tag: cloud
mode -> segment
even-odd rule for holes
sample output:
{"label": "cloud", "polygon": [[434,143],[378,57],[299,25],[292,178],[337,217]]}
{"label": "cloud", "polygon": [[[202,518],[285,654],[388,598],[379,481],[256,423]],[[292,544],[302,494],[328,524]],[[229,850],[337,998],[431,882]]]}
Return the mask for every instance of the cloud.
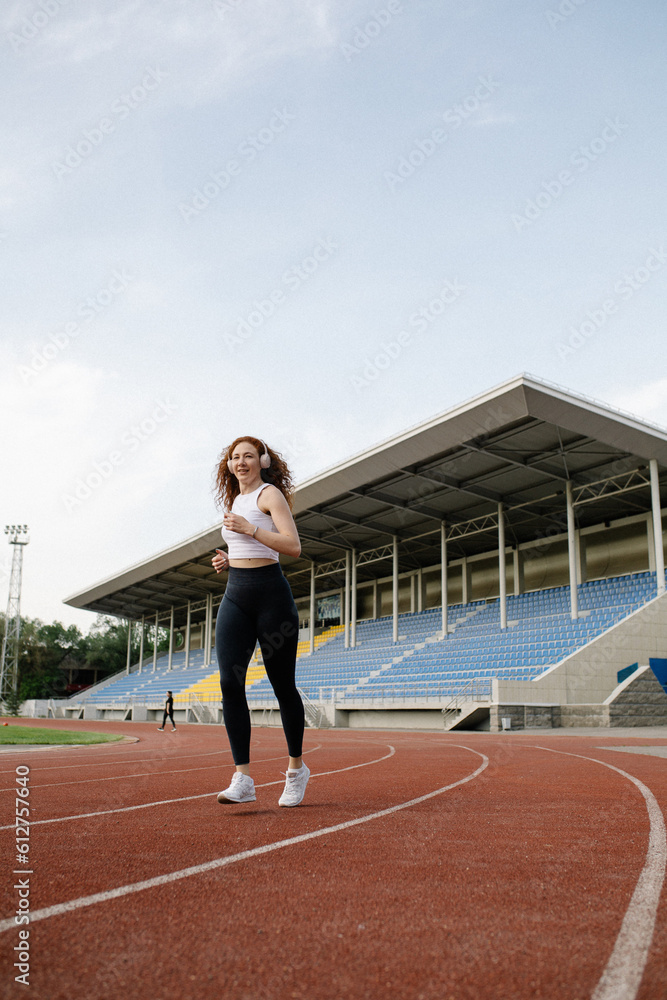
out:
{"label": "cloud", "polygon": [[510,112],[487,112],[475,118],[471,119],[471,126],[477,128],[484,127],[510,125],[515,123],[520,119],[516,115]]}
{"label": "cloud", "polygon": [[646,383],[630,390],[620,389],[612,394],[610,402],[615,406],[629,413],[637,415],[641,419],[656,423],[667,429],[667,377]]}
{"label": "cloud", "polygon": [[334,13],[339,18],[346,4],[334,5],[333,0],[315,0],[306,5],[300,0],[284,0],[279,4],[266,0],[221,0],[184,4],[178,0],[165,0],[159,5],[147,4],[141,0],[127,0],[109,5],[100,1],[72,6],[53,0],[53,13],[47,16],[39,5],[26,9],[15,6],[0,13],[0,29],[17,56],[29,56],[33,67],[64,69],[98,62],[102,77],[108,72],[117,75],[120,83],[126,67],[136,62],[143,64],[147,58],[166,61],[179,79],[178,93],[185,102],[192,98],[202,77],[216,80],[216,94],[221,80],[248,74],[254,81],[257,68],[278,59],[288,58],[302,51],[331,48],[337,41]]}

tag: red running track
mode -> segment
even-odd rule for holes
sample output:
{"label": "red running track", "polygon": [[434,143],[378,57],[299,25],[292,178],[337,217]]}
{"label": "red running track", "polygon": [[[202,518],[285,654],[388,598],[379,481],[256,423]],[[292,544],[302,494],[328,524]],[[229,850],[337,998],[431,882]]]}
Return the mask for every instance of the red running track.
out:
{"label": "red running track", "polygon": [[[278,809],[286,751],[281,730],[255,728],[252,753],[257,803],[221,807],[214,798],[233,770],[223,729],[181,725],[176,734],[156,732],[154,725],[85,722],[82,727],[139,738],[134,743],[0,754],[3,854],[0,996],[56,1000],[232,998],[236,1000],[337,999],[488,1000],[660,1000],[667,997],[667,918],[664,887],[667,772],[664,757],[614,750],[613,746],[667,746],[645,732],[633,737],[516,734],[307,731],[306,753],[313,775],[302,807]],[[29,868],[16,861],[16,767],[29,767]],[[15,923],[20,883],[29,882],[29,993],[14,978],[20,927]],[[72,720],[47,724],[71,730]]]}

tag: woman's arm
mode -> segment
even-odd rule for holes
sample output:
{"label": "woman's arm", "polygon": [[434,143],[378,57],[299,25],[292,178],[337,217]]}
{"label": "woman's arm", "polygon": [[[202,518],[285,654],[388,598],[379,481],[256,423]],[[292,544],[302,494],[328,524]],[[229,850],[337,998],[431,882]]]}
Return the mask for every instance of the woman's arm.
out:
{"label": "woman's arm", "polygon": [[227,553],[220,549],[216,549],[216,554],[212,559],[212,564],[217,574],[229,568],[229,559]]}
{"label": "woman's arm", "polygon": [[286,499],[277,487],[270,485],[260,493],[258,508],[271,516],[276,530],[275,532],[260,528],[255,531],[255,526],[240,515],[229,513],[224,514],[224,524],[227,529],[253,536],[260,542],[277,552],[295,557],[301,554],[301,545],[296,526]]}

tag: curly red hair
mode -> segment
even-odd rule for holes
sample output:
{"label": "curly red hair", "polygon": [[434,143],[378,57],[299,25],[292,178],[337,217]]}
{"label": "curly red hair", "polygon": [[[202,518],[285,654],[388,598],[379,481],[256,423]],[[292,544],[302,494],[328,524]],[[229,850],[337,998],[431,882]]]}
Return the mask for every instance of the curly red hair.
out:
{"label": "curly red hair", "polygon": [[261,468],[260,472],[262,480],[277,487],[281,492],[291,508],[294,489],[291,474],[280,454],[264,444],[262,440],[248,435],[244,435],[236,438],[229,446],[224,449],[219,458],[215,479],[215,499],[218,506],[230,511],[233,501],[240,492],[238,480],[231,472],[228,465],[234,450],[240,442],[248,441],[255,447],[260,457],[264,452],[265,446],[271,460],[270,466],[266,469]]}

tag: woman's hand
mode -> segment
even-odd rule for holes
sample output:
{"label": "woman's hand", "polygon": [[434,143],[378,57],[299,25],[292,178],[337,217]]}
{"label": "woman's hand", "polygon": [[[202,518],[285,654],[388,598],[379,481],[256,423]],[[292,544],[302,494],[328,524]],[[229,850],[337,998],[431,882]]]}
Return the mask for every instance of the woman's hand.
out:
{"label": "woman's hand", "polygon": [[223,516],[223,524],[226,529],[242,534],[252,534],[255,530],[255,526],[242,516],[227,511]]}
{"label": "woman's hand", "polygon": [[227,553],[220,549],[216,549],[216,554],[212,559],[212,564],[217,573],[227,570],[229,567],[229,559]]}

